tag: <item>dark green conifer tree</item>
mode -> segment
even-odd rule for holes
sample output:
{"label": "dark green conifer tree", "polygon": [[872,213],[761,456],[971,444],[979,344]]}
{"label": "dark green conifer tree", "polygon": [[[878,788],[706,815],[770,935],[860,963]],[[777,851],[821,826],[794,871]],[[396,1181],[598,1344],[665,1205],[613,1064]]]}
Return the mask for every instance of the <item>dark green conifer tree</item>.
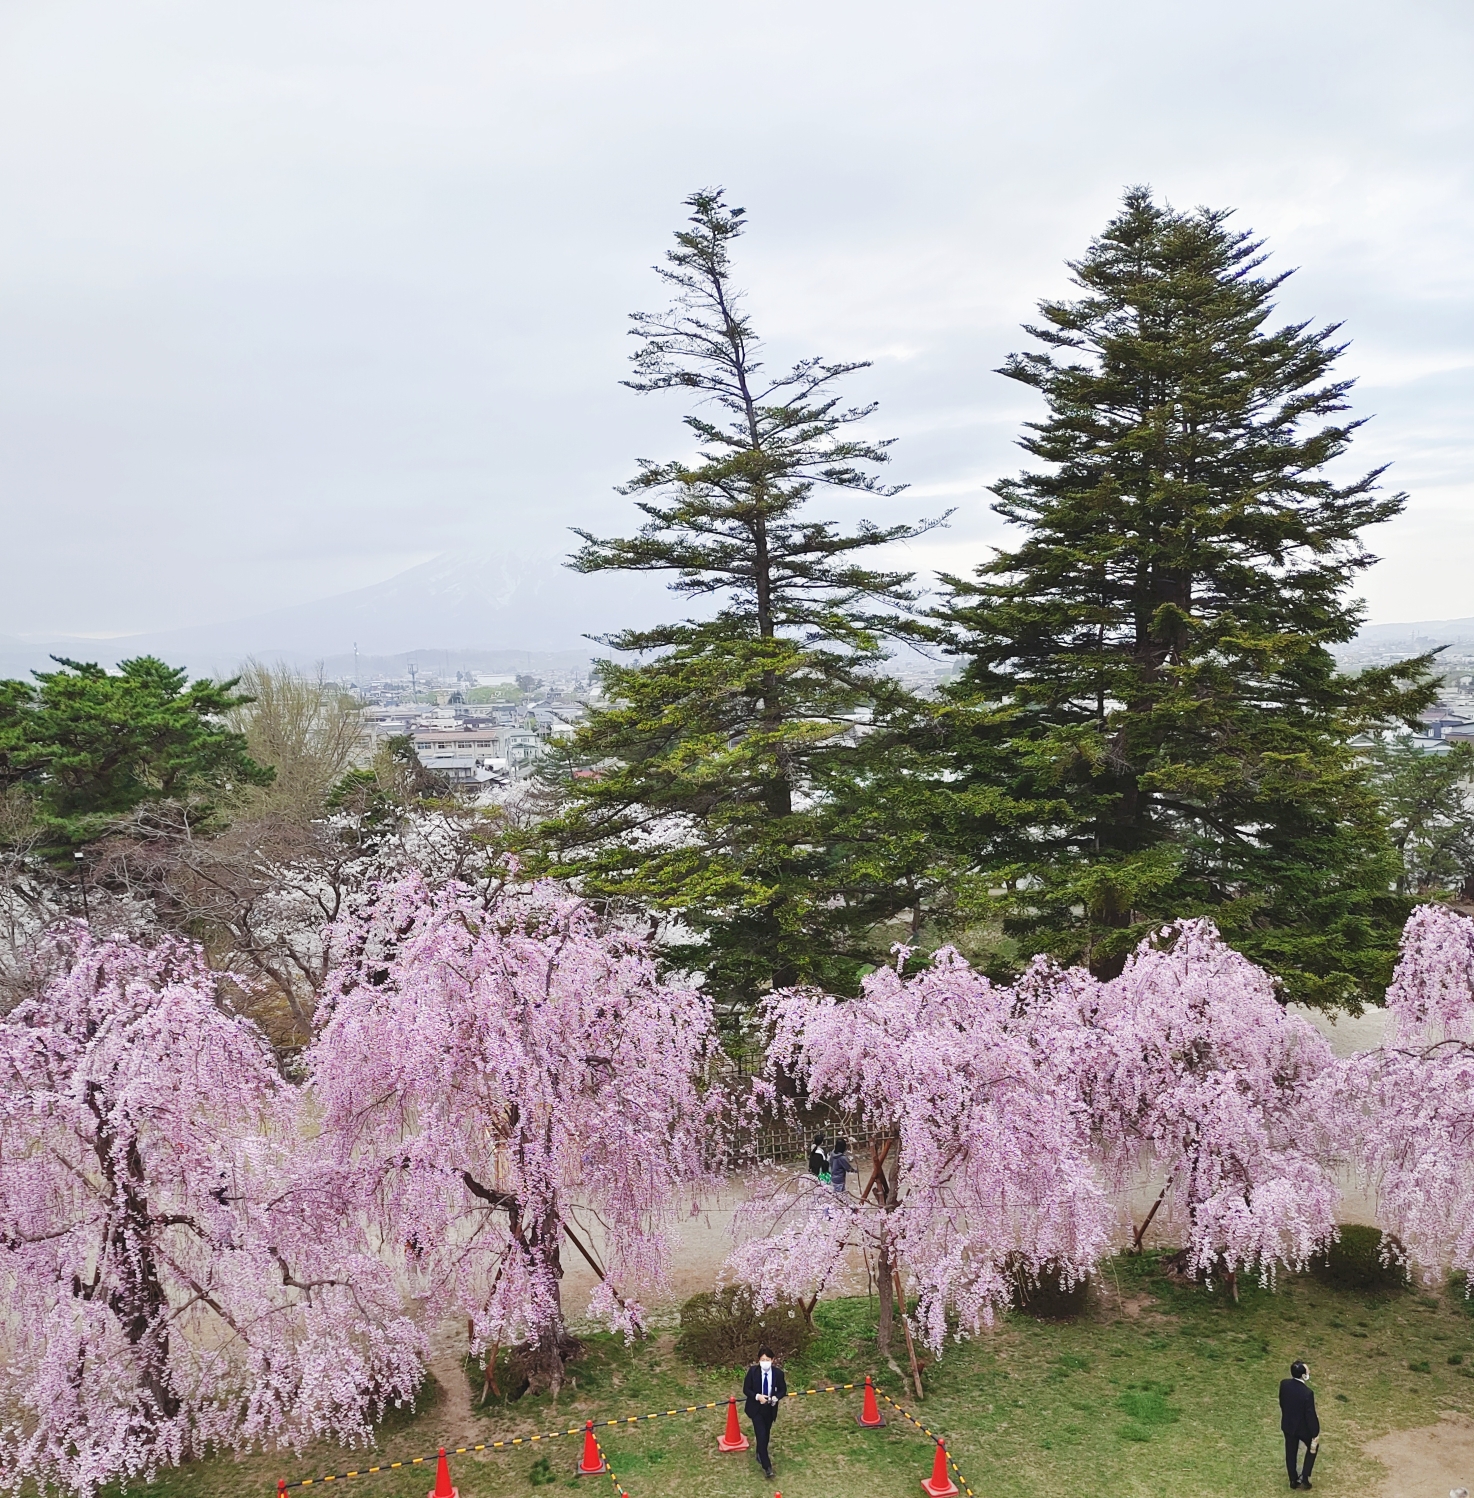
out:
{"label": "dark green conifer tree", "polygon": [[1037,813],[974,854],[972,912],[1001,919],[1023,954],[1043,949],[1111,975],[1150,927],[1172,917],[1211,914],[1232,942],[1282,976],[1288,996],[1320,1004],[1354,1004],[1377,992],[1390,970],[1402,908],[1391,892],[1399,873],[1376,798],[1349,740],[1369,724],[1412,715],[1432,697],[1425,660],[1352,678],[1339,674],[1330,648],[1355,634],[1361,609],[1349,589],[1373,559],[1361,533],[1401,512],[1405,496],[1379,493],[1380,470],[1339,482],[1327,469],[1344,455],[1359,423],[1344,418],[1351,381],[1334,377],[1337,328],[1270,324],[1282,275],[1262,275],[1261,241],[1230,228],[1226,211],[1174,212],[1138,188],[1072,271],[1079,297],[1040,304],[1039,350],[1010,357],[1000,372],[1042,394],[1047,410],[1020,441],[1038,467],[994,486],[995,510],[1022,533],[968,579],[952,578],[944,621],[967,668],[943,715],[946,785],[1001,788]]}
{"label": "dark green conifer tree", "polygon": [[609,705],[591,715],[561,781],[567,803],[544,832],[554,850],[554,866],[592,895],[629,899],[673,919],[689,938],[673,946],[672,959],[704,973],[715,996],[739,1005],[770,986],[809,980],[843,983],[854,973],[854,924],[871,917],[847,906],[825,839],[822,784],[827,765],[855,752],[858,719],[900,690],[879,672],[887,639],[918,633],[909,574],[866,566],[865,552],[924,532],[932,523],[843,527],[810,513],[818,493],[886,499],[899,491],[874,477],[890,445],[863,434],[872,406],[844,407],[838,386],[863,364],[807,359],[782,374],[765,373],[757,337],[734,284],[729,255],[745,219],[716,189],[689,197],[690,221],[657,271],[674,296],[667,313],[635,315],[633,331],[641,340],[629,386],[639,392],[689,391],[699,406],[683,419],[696,449],[689,457],[645,463],[627,488],[647,520],[633,537],[605,539],[580,531],[585,544],[570,563],[579,572],[622,570],[669,573],[673,590],[710,603],[710,612],[669,625],[611,635],[605,643],[634,660],[602,663],[598,673]]}
{"label": "dark green conifer tree", "polygon": [[235,691],[239,680],[188,682],[188,672],[147,656],[121,662],[112,673],[95,664],[57,658],[59,670],[33,673],[34,681],[0,680],[0,794],[16,789],[31,798],[51,856],[59,858],[113,830],[119,819],[150,803],[174,800],[186,806],[192,826],[209,824],[232,786],[269,785],[275,772],[250,760],[245,738],[226,725],[228,712],[254,700]]}
{"label": "dark green conifer tree", "polygon": [[1450,897],[1474,904],[1474,742],[1454,742],[1441,752],[1430,752],[1405,735],[1379,738],[1369,746],[1371,773],[1388,821],[1393,844],[1401,862],[1398,892],[1421,899]]}

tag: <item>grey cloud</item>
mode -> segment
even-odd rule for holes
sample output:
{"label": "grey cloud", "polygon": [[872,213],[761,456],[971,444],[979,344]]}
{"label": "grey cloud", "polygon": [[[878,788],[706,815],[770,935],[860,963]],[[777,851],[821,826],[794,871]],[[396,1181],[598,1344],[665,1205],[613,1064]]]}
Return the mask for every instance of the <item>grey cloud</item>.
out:
{"label": "grey cloud", "polygon": [[[1011,442],[1029,401],[993,373],[1038,298],[1065,289],[1064,263],[1103,224],[1124,183],[1148,180],[1176,203],[1232,204],[1297,274],[1284,293],[1285,315],[1345,320],[1367,428],[1357,462],[1393,460],[1413,508],[1372,543],[1388,558],[1367,583],[1374,618],[1467,614],[1471,502],[1470,19],[1465,6],[1252,3],[1227,9],[1163,3],[758,3],[732,9],[688,4],[256,3],[244,7],[50,0],[0,12],[0,450],[0,629],[13,634],[166,630],[267,614],[367,586],[438,554],[550,556],[574,523],[605,531],[629,524],[629,503],[611,492],[639,457],[680,448],[679,407],[622,391],[625,313],[659,298],[651,273],[691,187],[720,180],[752,213],[742,270],[774,361],[812,352],[877,359],[853,392],[882,400],[879,429],[902,432],[893,475],[917,485],[894,512],[961,505],[940,561],[964,569],[1000,536],[982,486],[1018,462]],[[568,622],[605,628],[607,600],[567,577]]]}

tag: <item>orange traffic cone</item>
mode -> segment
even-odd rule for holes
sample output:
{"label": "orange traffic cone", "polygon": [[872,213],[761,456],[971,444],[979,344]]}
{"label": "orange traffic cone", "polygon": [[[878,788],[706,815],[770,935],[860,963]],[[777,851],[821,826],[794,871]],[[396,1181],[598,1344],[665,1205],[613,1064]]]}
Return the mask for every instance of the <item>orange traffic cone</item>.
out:
{"label": "orange traffic cone", "polygon": [[730,1397],[724,1433],[719,1437],[718,1446],[721,1453],[746,1451],[750,1445],[740,1430],[735,1397]]}
{"label": "orange traffic cone", "polygon": [[451,1485],[445,1449],[439,1447],[437,1465],[435,1486],[427,1498],[458,1498],[458,1490]]}
{"label": "orange traffic cone", "polygon": [[865,1380],[862,1412],[856,1417],[858,1425],[868,1428],[878,1428],[886,1426],[886,1422],[879,1409],[878,1402],[871,1376],[867,1375]]}
{"label": "orange traffic cone", "polygon": [[951,1480],[948,1470],[948,1461],[944,1442],[938,1438],[931,1478],[922,1480],[921,1485],[930,1498],[951,1498],[960,1491]]}
{"label": "orange traffic cone", "polygon": [[589,1420],[586,1424],[583,1452],[575,1472],[580,1476],[602,1474],[606,1469],[606,1464],[603,1459],[594,1435],[593,1421]]}
{"label": "orange traffic cone", "polygon": [[277,1493],[278,1491],[279,1498],[287,1492],[287,1486],[285,1480],[279,1478]]}

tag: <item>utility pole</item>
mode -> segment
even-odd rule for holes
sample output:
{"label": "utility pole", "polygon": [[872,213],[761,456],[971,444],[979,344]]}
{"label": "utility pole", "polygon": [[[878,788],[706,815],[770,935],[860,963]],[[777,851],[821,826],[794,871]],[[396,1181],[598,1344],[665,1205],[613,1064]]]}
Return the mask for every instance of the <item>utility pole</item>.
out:
{"label": "utility pole", "polygon": [[412,701],[418,703],[417,684],[417,668],[414,663],[410,663],[408,669],[411,680],[412,690]]}
{"label": "utility pole", "polygon": [[356,640],[353,645],[354,665],[354,684],[356,693],[360,691],[359,668],[359,654]]}

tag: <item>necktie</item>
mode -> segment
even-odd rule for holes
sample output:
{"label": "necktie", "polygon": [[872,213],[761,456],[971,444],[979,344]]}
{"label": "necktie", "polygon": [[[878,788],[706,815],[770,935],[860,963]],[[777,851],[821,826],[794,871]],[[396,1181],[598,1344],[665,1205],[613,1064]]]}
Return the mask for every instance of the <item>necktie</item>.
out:
{"label": "necktie", "polygon": [[763,1390],[765,1397],[771,1395],[770,1378],[770,1371],[764,1370],[764,1386]]}

